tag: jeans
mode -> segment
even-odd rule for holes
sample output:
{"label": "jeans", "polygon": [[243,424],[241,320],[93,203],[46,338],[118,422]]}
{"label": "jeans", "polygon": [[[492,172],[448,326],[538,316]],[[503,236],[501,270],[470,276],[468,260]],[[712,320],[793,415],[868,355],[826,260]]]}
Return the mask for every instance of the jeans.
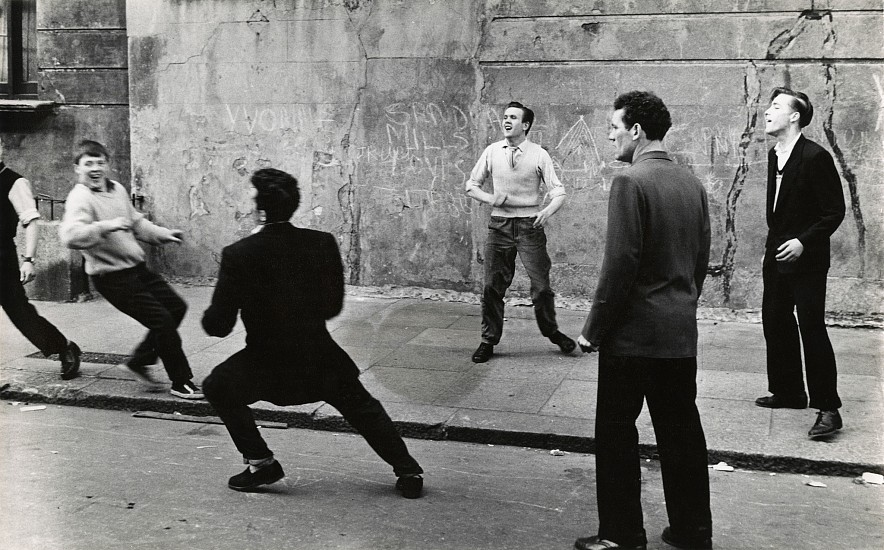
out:
{"label": "jeans", "polygon": [[[256,461],[274,456],[256,426],[253,414],[248,405],[258,401],[268,401],[281,406],[324,401],[339,411],[347,422],[357,431],[383,460],[392,466],[396,475],[419,474],[424,471],[409,453],[393,422],[379,401],[368,392],[358,379],[358,371],[347,354],[334,343],[317,353],[312,351],[294,352],[287,357],[256,352],[249,347],[238,352],[216,367],[203,383],[204,394],[224,423],[236,447],[246,460]],[[302,361],[311,364],[303,369]],[[347,364],[334,366],[334,361]]]}
{"label": "jeans", "polygon": [[696,404],[696,358],[664,359],[615,356],[602,352],[599,358],[599,375],[595,435],[596,439],[597,492],[599,521],[599,537],[627,546],[647,543],[640,498],[641,480],[638,434],[635,424],[646,398],[654,429],[660,460],[665,500],[671,528],[676,536],[686,538],[711,537],[712,527],[706,442]]}
{"label": "jeans", "polygon": [[20,273],[16,248],[13,246],[0,248],[0,304],[15,327],[46,356],[66,351],[68,340],[57,328],[40,315],[28,299],[20,279]]}
{"label": "jeans", "polygon": [[187,305],[162,278],[152,272],[143,263],[134,267],[114,272],[92,276],[92,281],[96,289],[111,304],[146,327],[150,331],[133,352],[127,364],[134,367],[139,367],[154,364],[161,358],[168,377],[174,383],[183,383],[191,380],[193,376],[189,363],[182,349],[182,342],[177,330],[187,310]]}
{"label": "jeans", "polygon": [[504,296],[513,279],[515,268],[515,259],[517,252],[530,279],[530,292],[536,320],[541,333],[548,338],[558,331],[554,302],[555,293],[551,290],[549,275],[551,261],[546,249],[547,240],[543,227],[533,227],[534,217],[512,218],[492,216],[488,227],[489,231],[485,248],[485,279],[482,300],[482,342],[494,345],[498,344],[503,333]]}

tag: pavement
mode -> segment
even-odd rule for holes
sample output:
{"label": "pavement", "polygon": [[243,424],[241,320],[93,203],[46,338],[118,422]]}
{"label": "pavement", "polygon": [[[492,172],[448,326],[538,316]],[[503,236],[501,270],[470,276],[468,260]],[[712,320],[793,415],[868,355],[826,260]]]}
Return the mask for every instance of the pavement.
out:
{"label": "pavement", "polygon": [[[574,540],[597,532],[596,473],[594,456],[581,453],[552,456],[547,449],[408,439],[408,448],[426,470],[423,499],[403,499],[394,489],[393,471],[355,434],[296,429],[268,429],[264,431],[287,477],[256,492],[242,493],[227,489],[227,479],[244,468],[223,426],[134,418],[127,412],[49,405],[45,409],[20,412],[23,407],[2,405],[0,417],[0,548],[11,550],[265,550],[529,550],[572,549]],[[880,550],[884,545],[884,486],[855,483],[852,478],[737,470],[733,472],[709,471],[715,549]],[[649,550],[673,550],[659,538],[668,522],[659,462],[642,462],[642,505]]]}
{"label": "pavement", "polygon": [[[363,384],[383,403],[406,437],[552,449],[592,453],[598,355],[565,354],[538,333],[531,309],[515,298],[508,307],[503,339],[488,364],[472,364],[470,357],[479,341],[480,313],[479,304],[432,299],[392,297],[395,292],[370,292],[349,286],[343,313],[327,323],[333,336],[361,368]],[[724,461],[735,468],[809,474],[856,476],[866,472],[884,473],[884,331],[874,328],[829,328],[837,359],[844,428],[826,440],[809,440],[806,434],[816,418],[816,410],[773,410],[756,407],[753,399],[766,394],[765,349],[761,323],[727,319],[699,312],[698,402],[712,465]],[[35,302],[37,309],[83,349],[82,376],[70,381],[60,380],[58,361],[44,359],[15,329],[4,314],[0,318],[0,397],[5,400],[199,416],[215,414],[206,401],[183,401],[164,390],[149,392],[130,374],[115,368],[144,335],[144,328],[100,298],[76,303]],[[244,346],[245,333],[241,323],[224,339],[205,336],[199,321],[211,298],[212,286],[174,285],[191,307],[179,330],[197,383],[210,373],[213,367]],[[350,430],[336,410],[322,403],[283,408],[261,402],[254,405],[255,417],[296,427],[340,431]],[[587,311],[567,307],[557,308],[560,330],[576,339]],[[643,456],[655,458],[656,446],[650,418],[645,408],[637,422]]]}

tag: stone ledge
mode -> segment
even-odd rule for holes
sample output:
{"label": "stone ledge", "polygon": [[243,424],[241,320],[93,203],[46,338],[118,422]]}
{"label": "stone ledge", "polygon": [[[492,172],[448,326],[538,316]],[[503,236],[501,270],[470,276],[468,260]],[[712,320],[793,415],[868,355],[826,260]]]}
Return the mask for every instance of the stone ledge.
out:
{"label": "stone ledge", "polygon": [[52,101],[38,100],[14,99],[10,100],[0,100],[0,113],[8,112],[13,113],[28,113],[41,114],[50,112],[55,108],[56,103]]}

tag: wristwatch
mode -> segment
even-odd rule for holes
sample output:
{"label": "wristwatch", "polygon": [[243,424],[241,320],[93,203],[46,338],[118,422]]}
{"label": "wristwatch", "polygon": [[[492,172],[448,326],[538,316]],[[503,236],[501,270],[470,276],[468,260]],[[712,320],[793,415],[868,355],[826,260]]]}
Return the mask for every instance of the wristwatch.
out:
{"label": "wristwatch", "polygon": [[34,264],[34,259],[35,258],[26,256],[22,258],[23,263],[26,262]]}

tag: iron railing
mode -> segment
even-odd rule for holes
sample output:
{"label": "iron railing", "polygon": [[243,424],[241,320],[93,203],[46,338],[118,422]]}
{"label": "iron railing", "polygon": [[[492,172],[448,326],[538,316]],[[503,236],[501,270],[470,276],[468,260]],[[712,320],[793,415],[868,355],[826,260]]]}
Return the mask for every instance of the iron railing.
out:
{"label": "iron railing", "polygon": [[[43,193],[39,193],[34,196],[36,210],[37,209],[43,216],[41,209],[41,202],[48,203],[49,211],[49,220],[56,220],[56,205],[59,204],[64,205],[66,199],[59,199]],[[142,210],[145,198],[143,195],[131,194],[130,196],[130,200],[133,206],[140,211]]]}

